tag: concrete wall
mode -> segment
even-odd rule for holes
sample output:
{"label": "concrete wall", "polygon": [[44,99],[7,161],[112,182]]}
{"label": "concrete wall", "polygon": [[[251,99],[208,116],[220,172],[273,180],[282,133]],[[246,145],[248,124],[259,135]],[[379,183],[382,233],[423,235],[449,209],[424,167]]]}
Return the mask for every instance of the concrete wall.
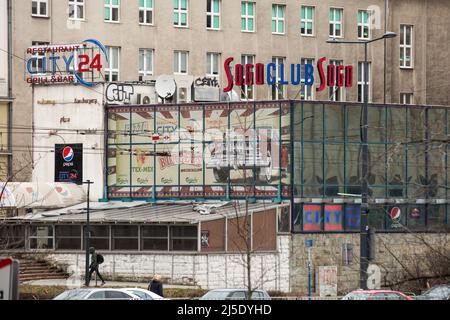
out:
{"label": "concrete wall", "polygon": [[[245,287],[246,271],[242,262],[242,256],[234,254],[184,254],[180,253],[166,254],[127,254],[100,252],[105,257],[105,262],[101,265],[100,272],[106,275],[109,279],[148,280],[155,274],[159,274],[171,283],[180,283],[196,285],[206,289],[233,287]],[[290,290],[289,263],[290,236],[279,236],[278,241],[278,253],[262,253],[253,255],[252,270],[254,285],[267,290],[278,290],[287,292]],[[62,264],[66,264],[69,270],[74,271],[78,270],[79,274],[84,274],[85,258],[84,253],[76,254],[58,254],[48,254],[48,258]],[[261,273],[265,274],[261,282]]]}
{"label": "concrete wall", "polygon": [[[359,241],[359,234],[297,234],[292,236],[292,257],[290,262],[291,268],[291,286],[293,291],[307,292],[308,284],[307,262],[308,258],[307,249],[305,243],[305,239],[313,239],[313,246],[311,253],[312,267],[313,273],[313,291],[317,292],[318,288],[317,282],[314,287],[315,281],[318,275],[318,266],[337,266],[338,286],[338,292],[343,293],[359,288],[359,258],[360,254]],[[433,234],[381,233],[376,235],[376,258],[373,263],[381,267],[381,285],[390,280],[402,268],[393,256],[394,255],[403,263],[411,259],[414,255],[424,251],[426,247],[421,239],[423,239],[432,246],[442,245],[450,247],[450,234]],[[353,245],[353,257],[352,262],[348,265],[343,265],[343,247],[345,243]],[[385,273],[388,269],[389,274]]]}
{"label": "concrete wall", "polygon": [[[34,92],[33,111],[36,128],[33,141],[33,155],[34,161],[33,182],[55,182],[55,155],[54,150],[55,144],[64,144],[83,143],[83,181],[90,179],[94,183],[91,187],[91,201],[96,201],[103,197],[104,157],[104,127],[103,84],[88,88],[78,85],[55,85],[53,86],[36,86]],[[82,100],[97,99],[97,103],[74,103],[75,99]],[[82,133],[87,129],[96,130],[95,134],[87,135]],[[44,128],[55,128],[54,135],[49,135],[49,130]],[[63,118],[69,122],[63,122]],[[87,186],[83,186],[87,192]]]}
{"label": "concrete wall", "polygon": [[0,0],[0,61],[0,98],[8,97],[8,56],[6,52],[8,51],[8,29],[7,6],[7,0]]}

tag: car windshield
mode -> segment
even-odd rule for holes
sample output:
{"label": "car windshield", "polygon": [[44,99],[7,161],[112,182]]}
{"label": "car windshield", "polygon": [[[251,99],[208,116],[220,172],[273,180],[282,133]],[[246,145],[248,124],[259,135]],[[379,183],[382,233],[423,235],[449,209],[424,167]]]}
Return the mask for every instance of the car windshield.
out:
{"label": "car windshield", "polygon": [[81,300],[85,298],[90,292],[91,291],[85,290],[74,290],[72,291],[65,291],[53,299],[56,300]]}
{"label": "car windshield", "polygon": [[432,297],[442,297],[450,294],[450,287],[435,287],[437,288],[432,288],[425,292],[424,295]]}
{"label": "car windshield", "polygon": [[199,299],[206,300],[225,300],[231,292],[229,291],[211,291],[207,293],[202,297]]}
{"label": "car windshield", "polygon": [[350,293],[345,296],[344,296],[343,300],[367,300],[370,295],[370,293],[358,292],[353,292],[351,293]]}

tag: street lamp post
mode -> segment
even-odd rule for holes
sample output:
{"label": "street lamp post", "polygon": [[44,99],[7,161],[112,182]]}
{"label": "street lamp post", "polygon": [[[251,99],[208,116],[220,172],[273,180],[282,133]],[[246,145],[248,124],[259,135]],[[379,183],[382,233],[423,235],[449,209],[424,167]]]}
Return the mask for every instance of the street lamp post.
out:
{"label": "street lamp post", "polygon": [[90,211],[90,185],[94,183],[93,182],[89,180],[86,181],[82,183],[87,185],[87,218],[86,222],[85,239],[85,253],[86,255],[85,260],[86,258],[85,265],[85,285],[88,286],[89,284],[89,257],[90,237],[90,223],[89,219]]}
{"label": "street lamp post", "polygon": [[364,44],[364,86],[363,90],[364,94],[362,113],[361,135],[362,151],[362,164],[361,173],[362,177],[361,186],[361,208],[360,231],[360,288],[367,289],[367,273],[369,253],[368,250],[369,233],[368,218],[369,209],[368,200],[368,122],[368,98],[369,92],[368,83],[369,63],[368,65],[367,50],[368,44],[379,40],[397,37],[395,32],[386,32],[382,37],[365,41],[341,41],[334,39],[327,40],[327,43],[343,44]]}

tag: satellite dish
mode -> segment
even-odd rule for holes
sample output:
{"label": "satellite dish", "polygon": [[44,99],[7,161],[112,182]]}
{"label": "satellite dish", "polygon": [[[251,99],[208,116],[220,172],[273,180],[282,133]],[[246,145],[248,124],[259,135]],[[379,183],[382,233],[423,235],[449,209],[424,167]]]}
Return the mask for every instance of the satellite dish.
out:
{"label": "satellite dish", "polygon": [[176,90],[176,85],[175,81],[173,77],[169,75],[161,75],[156,79],[155,88],[156,92],[160,98],[165,99],[167,99],[171,97],[175,94]]}
{"label": "satellite dish", "polygon": [[237,94],[235,90],[232,90],[226,93],[223,93],[221,94],[220,101],[240,101],[239,95]]}

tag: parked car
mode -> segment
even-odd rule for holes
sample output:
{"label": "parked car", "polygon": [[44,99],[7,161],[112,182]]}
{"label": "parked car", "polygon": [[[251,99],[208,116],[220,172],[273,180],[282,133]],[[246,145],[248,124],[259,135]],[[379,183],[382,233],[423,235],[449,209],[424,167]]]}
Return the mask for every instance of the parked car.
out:
{"label": "parked car", "polygon": [[450,300],[450,285],[437,285],[426,291],[420,295],[415,297],[418,300]]}
{"label": "parked car", "polygon": [[124,290],[133,294],[137,296],[143,300],[169,300],[155,293],[145,289],[139,288],[126,288],[122,290]]}
{"label": "parked car", "polygon": [[57,296],[52,300],[141,300],[140,297],[132,293],[122,289],[103,288],[95,289],[84,288],[80,289],[67,290]]}
{"label": "parked car", "polygon": [[[248,300],[248,291],[245,289],[215,289],[208,292],[199,299],[201,300]],[[254,290],[251,297],[251,300],[271,300],[269,294],[264,290]]]}
{"label": "parked car", "polygon": [[349,293],[341,299],[344,300],[414,300],[412,297],[408,296],[403,293],[398,291],[384,290],[356,290]]}

